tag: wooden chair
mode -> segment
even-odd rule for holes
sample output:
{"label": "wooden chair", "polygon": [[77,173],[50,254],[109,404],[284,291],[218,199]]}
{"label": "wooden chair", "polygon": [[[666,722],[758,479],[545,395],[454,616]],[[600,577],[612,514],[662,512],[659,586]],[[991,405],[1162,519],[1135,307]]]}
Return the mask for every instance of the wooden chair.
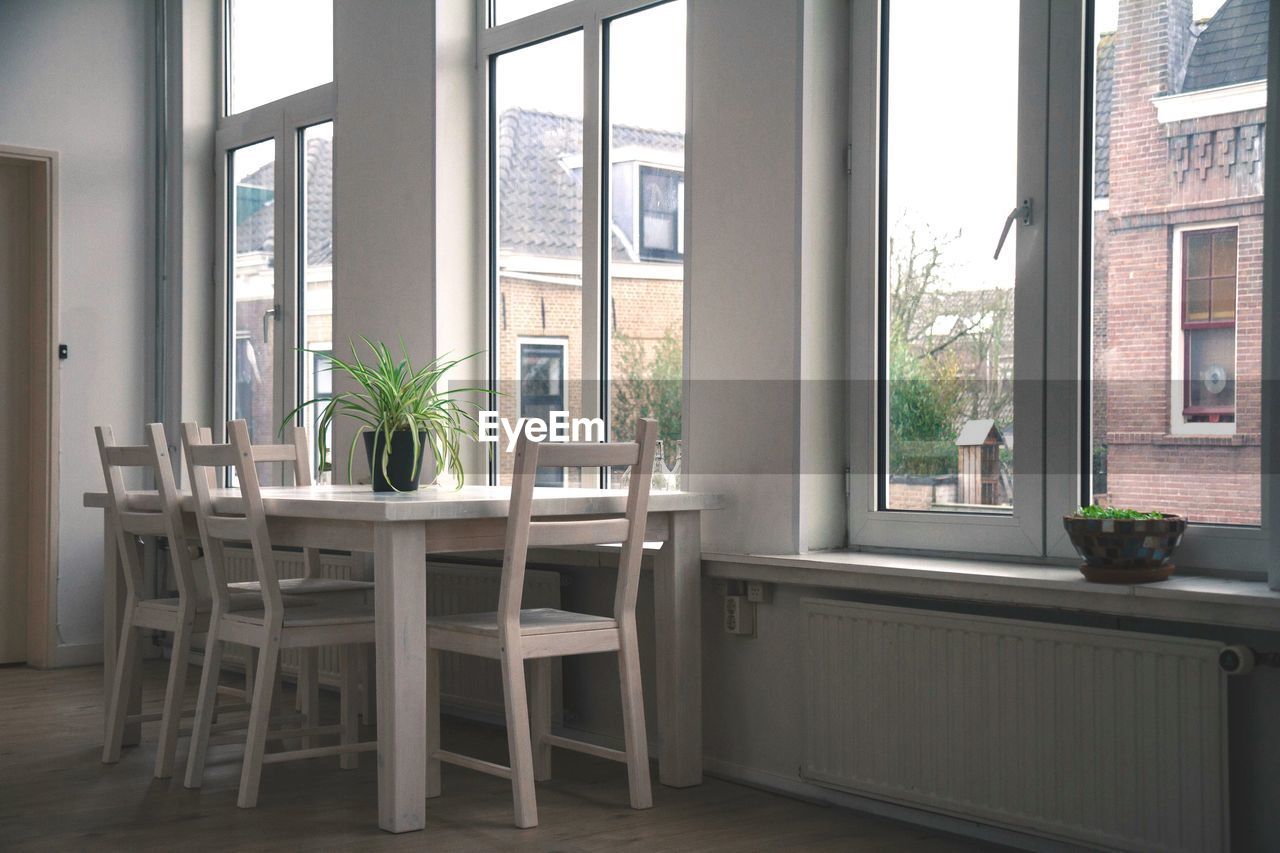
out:
{"label": "wooden chair", "polygon": [[[635,443],[535,443],[522,436],[516,448],[498,611],[427,619],[427,797],[441,794],[441,761],[511,779],[517,827],[528,828],[538,824],[534,782],[549,780],[553,745],[627,763],[631,806],[640,810],[652,804],[635,614],[657,425],[653,420],[641,419]],[[440,748],[440,652],[447,651],[499,659],[503,676],[510,766],[501,766]],[[620,670],[625,750],[619,751],[551,734],[551,657],[617,652]],[[622,543],[612,618],[548,609],[520,609],[528,548]],[[622,517],[536,521],[531,520],[533,484],[539,467],[631,467],[625,513]],[[523,662],[530,660],[533,714],[532,733]]]}
{"label": "wooden chair", "polygon": [[[179,503],[179,498],[162,425],[157,423],[147,425],[145,446],[116,446],[110,426],[99,426],[95,430],[126,587],[123,624],[108,703],[103,763],[117,763],[120,758],[125,725],[160,720],[160,732],[154,773],[157,779],[172,775],[192,638],[206,632],[213,602],[198,592]],[[173,633],[172,652],[163,707],[159,713],[128,714],[128,703],[138,683],[140,655],[138,629]],[[177,597],[154,598],[145,588],[139,537],[167,538]],[[130,469],[146,471],[153,477],[160,500],[160,510],[142,510],[137,507],[137,491],[126,487],[124,471]],[[230,609],[256,606],[256,597],[228,593],[225,605]],[[221,706],[218,711],[245,710],[247,704],[233,707]]]}
{"label": "wooden chair", "polygon": [[[335,597],[333,601],[358,605],[372,603],[373,582],[321,577],[321,556],[319,548],[307,547],[304,551],[304,575],[297,578],[281,578],[279,582],[282,593],[299,595]],[[294,485],[310,487],[313,483],[310,461],[310,452],[305,430],[298,425],[287,431],[290,442],[275,445],[261,444],[252,445],[254,463],[292,463]],[[318,726],[319,704],[319,648],[304,649],[297,679],[297,707],[304,715],[307,727]],[[376,704],[372,688],[376,668],[371,647],[370,652],[363,660],[352,659],[360,670],[357,675],[362,698],[364,720],[369,723]],[[228,583],[231,590],[258,593],[261,589],[259,580]],[[199,432],[204,443],[211,443],[211,430],[204,428]],[[205,475],[212,477],[215,469],[208,468]],[[251,685],[253,676],[250,672],[246,683]],[[304,746],[311,746],[311,739],[304,739]],[[209,480],[211,487],[216,484]]]}
{"label": "wooden chair", "polygon": [[[344,770],[358,766],[358,752],[376,750],[376,742],[359,743],[356,710],[357,687],[350,645],[374,643],[373,607],[322,601],[310,607],[288,608],[277,572],[255,466],[260,459],[250,444],[246,422],[239,420],[228,423],[229,444],[207,444],[195,423],[183,424],[183,440],[211,588],[215,591],[185,782],[187,788],[197,788],[202,783],[223,644],[228,641],[259,650],[238,799],[240,808],[256,806],[263,763],[337,755]],[[339,725],[269,731],[272,694],[283,648],[310,649],[323,646],[340,646],[341,692]],[[231,592],[226,585],[224,542],[250,542],[258,583],[258,610],[235,610],[230,607]],[[233,515],[215,508],[208,469],[234,468],[239,486],[242,511]],[[306,748],[264,755],[267,739],[313,738],[338,734],[338,745]]]}

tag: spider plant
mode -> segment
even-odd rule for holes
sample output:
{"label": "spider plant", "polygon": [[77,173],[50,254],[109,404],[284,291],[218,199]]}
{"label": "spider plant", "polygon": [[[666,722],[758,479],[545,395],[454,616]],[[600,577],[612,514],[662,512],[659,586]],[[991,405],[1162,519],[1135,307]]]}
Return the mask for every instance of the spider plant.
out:
{"label": "spider plant", "polygon": [[[374,446],[382,449],[377,463],[388,483],[393,434],[404,429],[412,436],[413,457],[411,470],[416,472],[424,458],[423,438],[439,472],[449,471],[460,489],[464,476],[460,450],[464,436],[474,440],[478,405],[463,398],[465,394],[494,394],[483,388],[438,389],[447,372],[480,353],[452,359],[441,355],[421,367],[414,367],[402,338],[398,358],[386,344],[361,337],[373,357],[363,360],[352,340],[350,361],[323,351],[301,349],[327,361],[330,369],[347,375],[357,384],[359,390],[338,392],[327,398],[314,398],[302,403],[286,416],[281,428],[293,422],[297,414],[309,406],[322,407],[316,428],[321,472],[333,469],[327,440],[329,424],[338,416],[350,417],[375,434]],[[361,429],[352,440],[348,453],[348,476],[350,480],[356,447],[362,433]]]}

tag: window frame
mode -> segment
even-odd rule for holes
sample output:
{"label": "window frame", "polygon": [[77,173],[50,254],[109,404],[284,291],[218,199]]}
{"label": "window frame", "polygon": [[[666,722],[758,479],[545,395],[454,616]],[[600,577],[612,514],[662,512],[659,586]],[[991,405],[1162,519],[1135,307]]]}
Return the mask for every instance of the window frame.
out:
{"label": "window frame", "polygon": [[[218,90],[219,115],[215,121],[214,146],[215,201],[214,435],[217,440],[225,439],[226,423],[232,411],[231,367],[234,362],[235,337],[230,335],[234,268],[234,240],[229,223],[235,189],[229,161],[235,151],[267,140],[274,140],[275,243],[273,247],[275,310],[272,320],[274,375],[272,419],[281,418],[299,404],[306,363],[296,351],[301,339],[304,240],[301,231],[303,221],[302,149],[307,128],[336,120],[336,85],[331,82],[228,116],[230,59],[229,1],[221,3]],[[301,413],[294,420],[302,425]]]}
{"label": "window frame", "polygon": [[[1045,468],[1031,480],[1044,499],[1043,527],[1037,535],[1043,546],[1015,554],[1021,560],[1069,565],[1078,560],[1060,520],[1089,499],[1091,468],[1091,316],[1093,212],[1099,208],[1093,192],[1093,2],[1049,4],[1049,26],[1054,35],[1048,58],[1047,127],[1078,126],[1083,132],[1048,134],[1043,218],[1054,224],[1047,236],[1041,341],[1035,342],[1043,361],[1043,419],[1034,431],[1018,420],[1019,459],[1030,441],[1038,444]],[[879,469],[866,466],[876,458],[868,430],[874,430],[878,391],[877,329],[867,319],[874,306],[878,239],[877,206],[866,201],[878,197],[880,128],[880,100],[863,97],[867,91],[880,92],[880,0],[852,0],[854,16],[876,25],[851,28],[851,128],[852,174],[850,178],[850,401],[849,548],[859,550],[962,556],[1013,556],[1000,540],[982,541],[993,525],[970,522],[977,532],[968,534],[962,525],[925,515],[887,519],[867,504]],[[1181,567],[1269,580],[1271,588],[1280,590],[1280,537],[1269,532],[1280,528],[1280,497],[1276,477],[1265,474],[1280,464],[1280,390],[1273,381],[1262,381],[1261,526],[1190,525],[1177,558]],[[1280,145],[1266,148],[1264,199],[1278,201],[1266,205],[1263,224],[1262,367],[1264,379],[1280,375],[1280,316],[1274,316],[1276,260],[1280,242]],[[1280,125],[1280,15],[1270,20],[1266,123]],[[1076,330],[1076,334],[1047,335],[1046,317],[1053,317],[1054,328]],[[1023,350],[1015,341],[1016,366],[1024,365]]]}
{"label": "window frame", "polygon": [[[1187,331],[1231,328],[1233,335],[1233,382],[1238,362],[1238,337],[1236,331],[1238,319],[1239,253],[1239,222],[1234,220],[1173,226],[1171,236],[1171,267],[1173,275],[1173,291],[1180,310],[1172,313],[1170,365],[1171,369],[1170,434],[1181,436],[1236,435],[1236,408],[1206,408],[1196,412],[1188,404],[1191,390],[1190,349]],[[1188,258],[1186,249],[1188,238],[1193,234],[1213,235],[1231,230],[1236,236],[1236,270],[1231,277],[1234,292],[1232,320],[1214,320],[1212,316],[1212,267],[1206,281],[1210,282],[1209,320],[1197,321],[1187,319],[1188,278],[1187,271]],[[1232,421],[1190,421],[1187,415],[1231,414]],[[1213,247],[1210,242],[1210,261],[1212,266]]]}
{"label": "window frame", "polygon": [[[1075,486],[1042,472],[1076,466],[1077,448],[1047,450],[1046,423],[1051,423],[1056,405],[1045,391],[1051,359],[1077,359],[1071,343],[1057,339],[1051,348],[1041,335],[1014,335],[1014,362],[1018,468],[1034,473],[1014,473],[1014,509],[1006,514],[919,512],[881,508],[888,387],[880,371],[886,363],[887,331],[881,307],[886,283],[887,224],[884,220],[887,75],[883,66],[888,47],[887,0],[853,0],[854,19],[874,20],[875,26],[851,27],[851,138],[849,311],[850,345],[850,469],[848,477],[848,544],[851,549],[1028,558],[1045,555],[1049,512],[1074,500],[1062,492]],[[1051,264],[1067,243],[1070,274],[1080,269],[1078,212],[1073,216],[1050,191],[1066,184],[1070,201],[1078,205],[1079,168],[1049,170],[1050,159],[1078,147],[1080,141],[1027,130],[1049,127],[1051,116],[1073,110],[1070,87],[1061,81],[1080,74],[1081,60],[1062,48],[1057,32],[1071,29],[1071,16],[1062,14],[1061,5],[1021,1],[1018,59],[1019,160],[1016,199],[1033,199],[1033,223],[1019,226],[1016,243],[1015,328],[1043,328],[1048,310],[1064,310],[1078,318],[1079,303],[1051,306],[1049,280],[1063,277],[1064,270]],[[1082,96],[1077,82],[1074,98],[1077,113]],[[1055,222],[1055,231],[1047,233],[1046,222]]]}
{"label": "window frame", "polygon": [[[477,34],[478,96],[484,118],[483,132],[478,134],[484,168],[477,185],[480,216],[479,243],[485,290],[489,385],[497,391],[501,375],[497,342],[499,292],[496,195],[498,160],[495,133],[498,117],[495,112],[496,62],[501,55],[577,32],[583,34],[582,271],[581,381],[584,388],[598,388],[596,394],[583,394],[581,409],[574,417],[599,418],[609,425],[609,229],[611,221],[610,181],[604,166],[610,143],[607,81],[608,65],[608,24],[617,19],[665,4],[671,0],[574,0],[492,27],[489,0],[474,0],[479,25]],[[495,445],[488,452],[489,484],[499,483],[499,450]],[[682,216],[678,226],[680,247],[688,249],[688,219]],[[608,472],[601,468],[593,474],[606,487]],[[688,323],[684,325],[684,353],[688,353]],[[682,430],[687,433],[687,417],[682,419]],[[680,169],[681,179],[687,179],[687,169]],[[688,251],[681,256],[687,269]],[[592,475],[583,471],[584,481]]]}

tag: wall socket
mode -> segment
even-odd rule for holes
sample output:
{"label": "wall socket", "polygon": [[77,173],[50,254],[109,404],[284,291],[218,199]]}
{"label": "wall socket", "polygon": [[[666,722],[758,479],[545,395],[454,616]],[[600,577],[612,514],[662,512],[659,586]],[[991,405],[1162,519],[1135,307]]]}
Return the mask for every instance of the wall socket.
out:
{"label": "wall socket", "polygon": [[745,583],[746,589],[746,597],[749,602],[754,603],[768,603],[771,591],[769,585],[761,581],[749,581]]}
{"label": "wall socket", "polygon": [[732,635],[753,636],[755,632],[755,607],[743,595],[726,595],[724,599],[724,608],[723,612],[725,632]]}

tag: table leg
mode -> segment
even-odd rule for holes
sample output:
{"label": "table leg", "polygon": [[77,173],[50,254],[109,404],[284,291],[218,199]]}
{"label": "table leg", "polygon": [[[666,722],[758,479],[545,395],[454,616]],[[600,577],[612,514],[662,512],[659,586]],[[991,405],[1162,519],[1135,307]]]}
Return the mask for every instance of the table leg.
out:
{"label": "table leg", "polygon": [[657,665],[656,692],[658,721],[660,782],[671,787],[686,787],[702,784],[701,612],[700,517],[697,512],[675,512],[669,514],[669,536],[656,557],[654,581]]}
{"label": "table leg", "polygon": [[425,526],[421,523],[377,523],[374,542],[378,744],[378,783],[379,827],[397,833],[423,829],[425,825],[426,720],[425,701],[426,658],[426,615]]}
{"label": "table leg", "polygon": [[[117,649],[120,637],[125,607],[126,589],[115,530],[115,518],[110,509],[104,509],[103,542],[103,659],[104,679],[103,702],[104,738],[106,734],[106,719],[117,660]],[[135,723],[125,725],[122,743],[125,746],[136,745],[141,740],[141,724]],[[127,711],[128,715],[141,713],[141,688],[142,680],[140,676],[134,680],[134,687]]]}

